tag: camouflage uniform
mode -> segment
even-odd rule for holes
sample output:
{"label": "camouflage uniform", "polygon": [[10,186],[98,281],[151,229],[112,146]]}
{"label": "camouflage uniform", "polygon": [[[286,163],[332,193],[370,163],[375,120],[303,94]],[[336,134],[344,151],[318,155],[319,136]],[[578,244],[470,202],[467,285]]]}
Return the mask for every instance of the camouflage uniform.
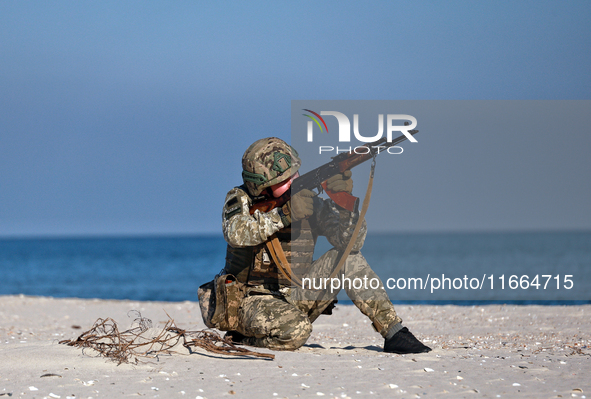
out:
{"label": "camouflage uniform", "polygon": [[[245,344],[279,350],[294,350],[304,345],[312,330],[311,323],[334,301],[338,292],[320,291],[290,287],[290,283],[278,271],[265,249],[265,243],[273,234],[278,237],[294,272],[301,276],[313,278],[328,277],[336,265],[339,254],[347,245],[359,216],[337,206],[333,201],[314,197],[314,214],[308,219],[287,225],[279,207],[265,213],[256,210],[252,216],[249,211],[253,201],[245,185],[232,190],[227,194],[222,216],[224,237],[228,243],[225,268],[222,272],[235,275],[239,281],[249,284],[248,295],[242,300],[238,313],[240,327],[236,330],[246,336]],[[374,328],[385,337],[390,328],[401,321],[380,282],[380,289],[356,289],[352,287],[345,287],[347,293],[354,303],[373,323]],[[355,277],[380,280],[369,266],[360,251],[366,235],[366,225],[364,220],[362,227],[352,250],[338,276],[348,278],[353,281]],[[334,247],[312,263],[315,240],[320,235],[325,236]]]}

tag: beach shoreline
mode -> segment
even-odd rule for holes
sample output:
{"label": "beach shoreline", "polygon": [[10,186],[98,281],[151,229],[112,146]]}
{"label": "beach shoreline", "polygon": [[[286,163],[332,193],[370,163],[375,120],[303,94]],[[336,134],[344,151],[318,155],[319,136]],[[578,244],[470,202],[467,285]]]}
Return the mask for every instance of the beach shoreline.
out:
{"label": "beach shoreline", "polygon": [[58,341],[74,339],[90,328],[97,319],[110,317],[116,321],[122,330],[130,327],[138,312],[144,317],[151,319],[155,328],[162,327],[171,317],[179,328],[192,331],[205,329],[197,302],[142,302],[138,301],[19,296],[0,296],[0,396],[35,398],[84,398],[141,396],[166,398],[183,397],[191,398],[240,397],[254,398],[335,397],[473,397],[589,397],[591,388],[586,370],[591,369],[591,305],[555,306],[529,305],[492,305],[474,306],[440,305],[396,305],[397,311],[411,331],[434,351],[424,354],[403,356],[382,353],[383,338],[373,330],[369,321],[352,305],[338,305],[332,316],[323,316],[315,323],[312,335],[305,346],[294,352],[282,352],[248,348],[276,355],[274,360],[216,355],[203,350],[141,359],[141,364],[118,364],[105,358],[94,357],[78,348],[60,345]]}

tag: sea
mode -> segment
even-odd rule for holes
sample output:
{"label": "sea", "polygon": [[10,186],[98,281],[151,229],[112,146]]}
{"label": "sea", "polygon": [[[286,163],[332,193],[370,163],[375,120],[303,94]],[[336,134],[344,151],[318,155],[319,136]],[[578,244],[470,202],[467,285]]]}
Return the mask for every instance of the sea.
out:
{"label": "sea", "polygon": [[[551,304],[576,304],[591,303],[591,232],[485,232],[479,233],[393,233],[368,235],[362,253],[385,287],[393,303],[447,303],[468,305],[483,303]],[[36,238],[0,239],[0,295],[16,295],[159,301],[197,301],[197,288],[211,279],[225,266],[226,243],[221,235],[204,236],[73,238]],[[322,238],[316,248],[315,259],[331,247]],[[378,281],[360,281],[358,287],[373,289]],[[345,291],[340,291],[339,301],[350,303]]]}

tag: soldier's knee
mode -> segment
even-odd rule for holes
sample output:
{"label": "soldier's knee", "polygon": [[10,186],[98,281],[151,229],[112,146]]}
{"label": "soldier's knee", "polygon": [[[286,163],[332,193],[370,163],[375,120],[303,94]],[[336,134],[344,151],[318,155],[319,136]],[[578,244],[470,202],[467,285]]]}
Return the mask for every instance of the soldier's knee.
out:
{"label": "soldier's knee", "polygon": [[294,322],[284,325],[280,329],[280,334],[276,337],[276,341],[281,350],[294,350],[299,348],[306,343],[312,331],[312,324],[306,315],[301,315],[296,322]]}

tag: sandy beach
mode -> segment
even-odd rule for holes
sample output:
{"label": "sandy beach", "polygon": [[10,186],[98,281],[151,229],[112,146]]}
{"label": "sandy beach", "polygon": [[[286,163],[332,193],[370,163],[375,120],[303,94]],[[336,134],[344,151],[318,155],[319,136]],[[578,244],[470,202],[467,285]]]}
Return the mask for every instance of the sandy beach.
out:
{"label": "sandy beach", "polygon": [[193,398],[242,397],[250,398],[363,397],[547,397],[585,397],[591,394],[589,371],[591,367],[591,306],[530,306],[496,305],[468,307],[458,306],[397,306],[397,311],[417,337],[433,348],[432,353],[416,355],[392,355],[381,352],[383,340],[354,306],[339,304],[332,316],[322,316],[314,325],[313,335],[305,346],[294,352],[259,351],[276,354],[274,360],[220,356],[201,350],[142,359],[142,364],[121,364],[57,342],[76,338],[99,318],[112,317],[123,330],[129,328],[134,318],[127,315],[134,309],[153,321],[154,327],[161,327],[172,317],[178,327],[188,330],[205,329],[197,303],[146,302],[103,300],[57,299],[44,297],[0,296],[0,396],[31,398],[113,398],[126,397]]}

